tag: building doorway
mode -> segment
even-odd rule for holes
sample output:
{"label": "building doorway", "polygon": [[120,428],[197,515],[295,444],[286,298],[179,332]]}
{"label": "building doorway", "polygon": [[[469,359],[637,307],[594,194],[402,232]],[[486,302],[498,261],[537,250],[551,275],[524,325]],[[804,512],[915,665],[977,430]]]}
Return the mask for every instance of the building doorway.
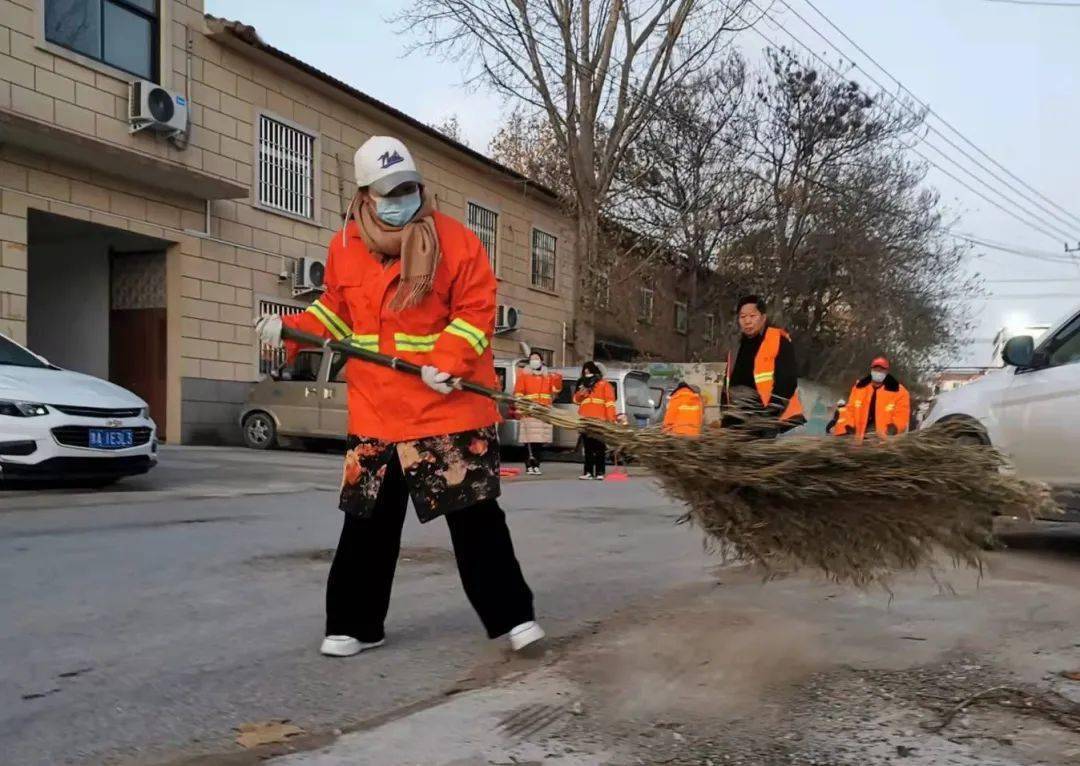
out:
{"label": "building doorway", "polygon": [[166,432],[167,386],[166,276],[165,250],[173,243],[144,235],[31,209],[28,222],[28,276],[27,331],[29,347],[58,366],[102,378],[134,392],[147,402],[161,436]]}

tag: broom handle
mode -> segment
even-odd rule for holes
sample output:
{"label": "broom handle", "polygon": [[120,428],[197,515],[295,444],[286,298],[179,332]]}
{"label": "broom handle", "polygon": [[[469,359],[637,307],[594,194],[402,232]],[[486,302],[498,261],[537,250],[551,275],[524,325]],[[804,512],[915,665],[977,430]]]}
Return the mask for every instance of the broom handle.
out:
{"label": "broom handle", "polygon": [[[416,376],[421,376],[421,366],[389,355],[363,349],[351,344],[326,338],[292,328],[286,325],[282,327],[282,339],[303,344],[327,348],[351,358],[398,370]],[[455,388],[473,393],[498,401],[513,401],[514,397],[507,394],[470,381],[458,380],[454,383]]]}

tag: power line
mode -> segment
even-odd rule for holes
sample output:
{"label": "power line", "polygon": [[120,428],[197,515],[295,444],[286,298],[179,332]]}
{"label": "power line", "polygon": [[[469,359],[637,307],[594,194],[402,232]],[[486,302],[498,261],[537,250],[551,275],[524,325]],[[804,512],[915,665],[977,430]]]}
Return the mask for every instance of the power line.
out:
{"label": "power line", "polygon": [[[985,243],[975,238],[952,236],[957,239],[965,240],[978,245],[988,247],[1024,257],[1058,263],[1071,263],[1075,261],[1059,256],[1038,255]],[[557,56],[567,56],[569,61],[584,70],[595,76],[595,68],[582,62],[576,57],[568,54],[565,49],[554,44],[545,37],[536,38],[539,45]],[[658,101],[655,97],[646,97],[641,100],[649,104],[657,113],[666,113],[668,117],[679,123],[690,126],[689,120]],[[790,37],[804,47],[816,58],[840,77],[845,77],[798,38],[781,25],[777,23]],[[737,17],[773,48],[780,49],[778,45],[758,29],[756,25],[749,24],[738,11],[732,11]],[[614,69],[609,69],[604,76],[612,86],[623,87]],[[1049,236],[1043,231],[994,202],[984,197],[988,201],[1042,234]],[[832,192],[847,196],[842,190],[836,190],[811,178],[803,176],[803,180],[815,183]],[[766,17],[776,23],[774,19],[752,1],[751,2],[761,14],[762,18]],[[940,170],[945,171],[920,153],[924,160]],[[720,139],[730,146],[737,148],[743,148],[725,139]],[[1062,260],[1052,260],[1058,258]]]}
{"label": "power line", "polygon": [[1075,260],[1067,256],[1054,254],[1038,251],[1026,250],[1016,246],[1000,243],[973,235],[961,233],[951,234],[954,238],[982,247],[1034,260],[1063,265],[1074,265]]}
{"label": "power line", "polygon": [[[898,79],[838,26],[810,0],[804,0],[817,14],[849,43],[890,79],[904,92],[914,100],[931,115],[935,117],[951,131],[993,164],[1009,176],[1050,205],[1073,220],[1076,224],[1080,224],[1080,217],[1064,208],[1043,194],[1016,175],[969,139],[947,120],[938,114],[926,103],[920,99]],[[786,6],[790,7],[785,1],[781,0]],[[1070,5],[1080,5],[1074,3]]]}
{"label": "power line", "polygon": [[[1071,228],[1067,230],[1026,208],[935,145],[924,138],[923,142],[949,162],[1039,223],[1068,240],[1074,238],[1078,224],[1064,218],[1020,190],[1007,180],[988,168],[970,153],[929,122],[925,126],[983,172],[989,175],[1043,215],[1046,215]],[[889,92],[887,88],[870,73],[856,62],[785,0],[778,0],[805,25],[834,50],[846,59],[895,103],[913,115],[920,115],[911,106]],[[902,84],[815,7],[810,0],[805,1],[858,50],[902,88]],[[805,48],[813,53],[809,46],[752,1],[754,5],[778,27]],[[929,107],[916,96],[905,89],[918,104],[929,112]],[[1042,231],[1047,236],[1054,240],[1054,236]],[[970,141],[960,134],[965,141],[974,146]]]}
{"label": "power line", "polygon": [[1070,2],[1053,2],[1046,0],[984,0],[987,2],[991,2],[1016,5],[1038,7],[1057,7],[1080,8],[1080,3]]}

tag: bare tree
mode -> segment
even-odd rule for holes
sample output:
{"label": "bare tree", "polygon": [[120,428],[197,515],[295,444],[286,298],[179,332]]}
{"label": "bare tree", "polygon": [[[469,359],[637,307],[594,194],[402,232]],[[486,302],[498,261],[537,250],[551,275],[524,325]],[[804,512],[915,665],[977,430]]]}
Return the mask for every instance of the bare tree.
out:
{"label": "bare tree", "polygon": [[572,211],[575,195],[569,165],[554,133],[543,115],[518,108],[513,110],[491,139],[488,148],[492,158],[555,192]]}
{"label": "bare tree", "polygon": [[958,344],[968,327],[958,299],[978,289],[961,271],[965,250],[948,237],[948,225],[936,194],[924,187],[926,165],[909,159],[908,142],[920,138],[924,115],[911,109],[898,109],[832,72],[823,72],[783,50],[767,52],[768,68],[756,84],[755,101],[760,113],[752,133],[753,172],[767,206],[756,231],[729,252],[721,272],[748,292],[762,292],[771,299],[772,313],[796,335],[802,374],[815,379],[849,382],[875,353],[893,353],[913,375],[925,370],[933,355]]}
{"label": "bare tree", "polygon": [[440,122],[430,126],[452,140],[465,146],[470,146],[463,133],[457,114],[451,114]]}
{"label": "bare tree", "polygon": [[746,25],[740,14],[748,0],[553,0],[531,3],[526,0],[417,0],[396,19],[404,30],[420,34],[419,47],[459,57],[470,65],[473,77],[545,114],[560,150],[566,155],[573,187],[577,224],[579,265],[577,326],[573,337],[579,356],[591,354],[592,330],[591,310],[600,252],[600,221],[613,183],[628,150],[653,114],[657,103],[708,64],[731,30]]}
{"label": "bare tree", "polygon": [[757,206],[754,180],[746,171],[748,135],[753,131],[754,112],[745,101],[746,69],[742,56],[732,52],[713,69],[703,72],[666,97],[663,106],[643,128],[614,184],[616,201],[610,215],[630,229],[664,244],[668,257],[684,276],[689,323],[682,357],[689,359],[696,331],[702,329],[703,308],[717,301],[717,280],[711,278],[728,246],[746,233],[746,226]]}

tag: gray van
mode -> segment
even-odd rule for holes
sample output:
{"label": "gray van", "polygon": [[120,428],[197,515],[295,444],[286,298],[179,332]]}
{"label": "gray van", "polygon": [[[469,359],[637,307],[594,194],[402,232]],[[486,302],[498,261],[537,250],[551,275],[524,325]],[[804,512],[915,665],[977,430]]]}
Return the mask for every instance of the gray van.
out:
{"label": "gray van", "polygon": [[299,352],[293,363],[283,366],[251,388],[240,415],[240,422],[244,443],[252,449],[270,449],[278,446],[283,438],[346,439],[348,422],[345,374],[346,359],[340,354],[324,349],[306,349]]}
{"label": "gray van", "polygon": [[[606,380],[611,383],[615,391],[617,415],[624,417],[629,425],[641,428],[657,425],[662,422],[665,392],[649,387],[649,372],[626,367],[607,366],[598,362]],[[578,410],[572,400],[581,374],[581,366],[558,368],[564,379],[564,385],[553,406],[558,408]],[[554,447],[574,450],[578,441],[578,433],[572,430],[555,428]]]}

